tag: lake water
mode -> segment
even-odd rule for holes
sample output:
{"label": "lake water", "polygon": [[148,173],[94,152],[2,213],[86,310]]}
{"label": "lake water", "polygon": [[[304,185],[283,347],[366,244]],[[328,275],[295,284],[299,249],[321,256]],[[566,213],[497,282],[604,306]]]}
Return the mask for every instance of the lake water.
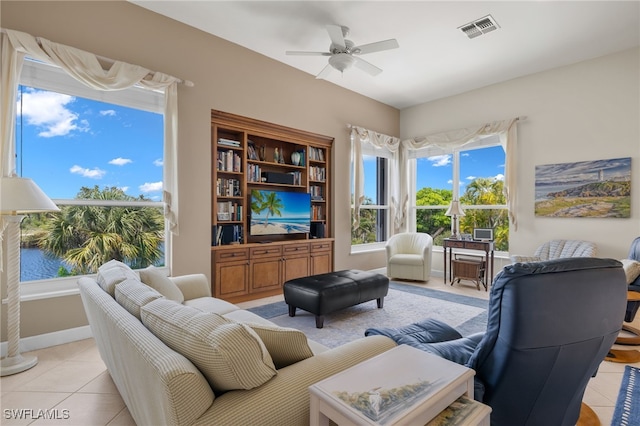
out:
{"label": "lake water", "polygon": [[[59,258],[45,254],[40,248],[21,248],[21,258],[20,281],[29,281],[54,278],[58,276],[58,271],[61,266],[66,267],[68,271],[72,268]],[[156,262],[155,266],[162,266],[164,263],[164,255],[161,260]],[[161,246],[161,251],[164,252],[164,242]]]}
{"label": "lake water", "polygon": [[23,281],[30,281],[57,277],[59,268],[64,266],[70,269],[66,263],[59,258],[47,255],[41,250],[37,248],[21,248],[20,261],[21,259],[20,280]]}

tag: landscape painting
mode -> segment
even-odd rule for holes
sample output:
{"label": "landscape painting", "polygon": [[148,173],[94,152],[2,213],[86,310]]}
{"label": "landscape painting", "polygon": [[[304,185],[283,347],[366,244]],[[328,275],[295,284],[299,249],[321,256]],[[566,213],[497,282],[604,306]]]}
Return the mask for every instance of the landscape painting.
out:
{"label": "landscape painting", "polygon": [[587,217],[610,218],[630,218],[631,192],[631,157],[623,158],[543,165],[535,166],[535,215],[545,217]]}

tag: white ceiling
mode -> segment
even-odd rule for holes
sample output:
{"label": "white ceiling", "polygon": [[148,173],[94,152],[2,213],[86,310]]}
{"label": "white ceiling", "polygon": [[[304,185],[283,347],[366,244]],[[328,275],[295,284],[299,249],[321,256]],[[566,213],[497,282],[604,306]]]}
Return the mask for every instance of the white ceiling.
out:
{"label": "white ceiling", "polygon": [[[373,77],[356,68],[347,69],[343,75],[334,70],[327,79],[335,84],[400,109],[530,74],[623,50],[640,45],[640,1],[288,1],[202,1],[128,0],[140,6],[202,30],[309,73],[311,79],[324,68],[329,58],[320,56],[286,56],[286,50],[315,51],[328,51],[330,43],[325,24],[345,25],[351,29],[348,39],[359,45],[395,38],[401,46],[397,49],[363,55],[363,59],[383,69],[383,73]],[[471,40],[458,29],[462,25],[491,14],[501,28]]]}

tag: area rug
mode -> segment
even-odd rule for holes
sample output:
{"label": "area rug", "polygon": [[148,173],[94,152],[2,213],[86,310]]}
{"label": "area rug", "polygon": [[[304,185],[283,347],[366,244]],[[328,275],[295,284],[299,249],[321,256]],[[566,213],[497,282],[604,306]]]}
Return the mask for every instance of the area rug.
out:
{"label": "area rug", "polygon": [[611,426],[627,426],[640,425],[640,369],[626,365],[625,368],[612,420]]}
{"label": "area rug", "polygon": [[364,336],[364,330],[373,327],[398,327],[429,318],[435,318],[441,320],[455,328],[463,335],[467,335],[486,330],[488,300],[454,294],[395,282],[391,282],[388,295],[384,300],[384,307],[378,310],[375,300],[341,310],[325,316],[323,329],[316,328],[314,315],[298,309],[295,317],[288,317],[288,307],[284,301],[252,308],[248,310],[281,326],[295,328],[302,331],[311,339],[331,348],[336,347]]}

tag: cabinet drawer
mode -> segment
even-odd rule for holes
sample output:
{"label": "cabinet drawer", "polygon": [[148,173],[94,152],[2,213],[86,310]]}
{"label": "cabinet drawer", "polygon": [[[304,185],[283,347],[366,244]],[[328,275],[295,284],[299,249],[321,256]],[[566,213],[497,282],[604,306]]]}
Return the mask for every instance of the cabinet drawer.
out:
{"label": "cabinet drawer", "polygon": [[465,246],[465,248],[469,249],[478,250],[484,250],[489,248],[489,246],[488,244],[472,242],[467,242]]}
{"label": "cabinet drawer", "polygon": [[311,243],[311,249],[313,252],[324,251],[330,251],[332,246],[332,244],[329,240],[325,242],[315,242]]}
{"label": "cabinet drawer", "polygon": [[278,245],[273,245],[265,244],[264,247],[254,247],[250,249],[250,253],[251,259],[266,257],[279,256],[282,254],[282,247]]}
{"label": "cabinet drawer", "polygon": [[237,248],[239,249],[221,250],[215,252],[215,262],[222,262],[243,260],[247,260],[249,257],[249,250],[247,249]]}
{"label": "cabinet drawer", "polygon": [[283,247],[284,255],[287,256],[287,255],[308,254],[310,249],[308,243],[303,244],[287,245]]}
{"label": "cabinet drawer", "polygon": [[[463,241],[446,241],[446,247],[457,248],[464,248],[465,246],[465,242]],[[466,248],[472,248],[470,247],[466,246],[468,247]]]}

